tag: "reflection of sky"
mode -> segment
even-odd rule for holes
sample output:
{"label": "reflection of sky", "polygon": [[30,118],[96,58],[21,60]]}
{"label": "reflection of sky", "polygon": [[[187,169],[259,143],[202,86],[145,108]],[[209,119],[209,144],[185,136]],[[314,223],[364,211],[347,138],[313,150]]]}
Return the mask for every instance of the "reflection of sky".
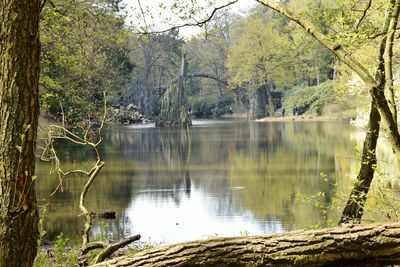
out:
{"label": "reflection of sky", "polygon": [[[335,196],[335,188],[321,179],[320,172],[324,173],[331,182],[334,177],[345,177],[351,160],[336,155],[351,155],[353,144],[347,137],[347,125],[335,123],[297,122],[258,123],[218,119],[214,120],[195,120],[190,133],[190,146],[180,144],[181,134],[175,129],[161,129],[146,125],[105,129],[105,137],[102,152],[107,163],[88,194],[87,201],[90,208],[97,211],[113,210],[117,212],[117,220],[106,221],[110,236],[116,240],[135,234],[141,234],[144,240],[149,237],[152,242],[173,242],[203,238],[215,235],[231,236],[246,232],[253,235],[273,233],[297,229],[325,223],[323,215],[318,209],[310,205],[299,205],[296,201],[296,193],[305,196],[325,191],[327,204],[331,196]],[[84,184],[78,179],[67,179],[65,192],[56,195],[45,221],[48,235],[52,241],[61,231],[69,237],[76,236],[84,221],[76,215],[80,189]],[[92,154],[77,146],[62,146],[69,169],[80,166]],[[38,181],[38,199],[45,198],[58,183],[57,179],[46,177]],[[93,226],[94,237],[100,232],[99,227]]]}
{"label": "reflection of sky", "polygon": [[253,217],[250,211],[240,212],[231,211],[231,214],[219,215],[217,199],[215,195],[208,194],[203,191],[196,189],[192,186],[190,197],[183,195],[179,203],[175,202],[172,197],[164,198],[158,194],[158,190],[147,190],[143,191],[135,198],[131,202],[125,211],[125,215],[129,219],[126,221],[132,225],[126,228],[131,228],[133,233],[139,233],[143,238],[150,237],[152,242],[177,242],[207,238],[214,235],[223,236],[236,236],[246,231],[253,235],[283,232],[283,228],[280,221],[274,220],[261,222]]}

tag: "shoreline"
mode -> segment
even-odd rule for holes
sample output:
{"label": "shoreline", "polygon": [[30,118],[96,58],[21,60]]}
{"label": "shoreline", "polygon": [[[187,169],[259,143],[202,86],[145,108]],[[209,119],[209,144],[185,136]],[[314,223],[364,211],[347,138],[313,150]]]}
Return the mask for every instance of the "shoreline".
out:
{"label": "shoreline", "polygon": [[345,122],[349,122],[349,118],[340,118],[328,116],[308,115],[309,114],[305,115],[294,116],[278,117],[267,117],[260,119],[255,120],[255,121],[260,122],[265,122],[284,121],[319,121],[323,122],[328,121]]}
{"label": "shoreline", "polygon": [[[295,116],[291,116],[279,117],[281,116],[266,117],[259,119],[254,120],[252,121],[261,122],[266,122],[285,121],[322,121],[320,122],[327,121],[348,122],[350,122],[350,118],[346,117],[340,117],[321,115],[323,116],[308,114],[304,114],[302,115]],[[247,113],[234,113],[232,114],[220,116],[223,118],[247,118]]]}

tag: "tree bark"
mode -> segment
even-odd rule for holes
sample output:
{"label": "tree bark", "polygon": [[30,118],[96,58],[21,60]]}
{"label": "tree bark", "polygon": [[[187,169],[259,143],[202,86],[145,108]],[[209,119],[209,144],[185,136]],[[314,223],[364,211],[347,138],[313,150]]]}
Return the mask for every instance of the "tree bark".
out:
{"label": "tree bark", "polygon": [[267,115],[267,107],[268,101],[267,86],[266,84],[262,86],[257,88],[251,88],[248,90],[252,93],[250,93],[249,102],[250,102],[249,117],[250,120],[260,119],[266,117]]}
{"label": "tree bark", "polygon": [[394,121],[397,122],[397,109],[396,105],[394,89],[393,66],[393,51],[395,32],[397,27],[400,11],[399,3],[396,4],[396,0],[390,0],[391,5],[393,5],[393,10],[389,14],[389,20],[385,47],[385,51],[383,56],[385,64],[384,65],[385,80],[386,80],[388,92],[388,101],[391,112],[392,112]]}
{"label": "tree bark", "polygon": [[38,228],[38,214],[36,201],[34,175],[35,159],[34,148],[35,150],[39,110],[38,99],[39,58],[40,49],[38,28],[39,24],[40,0],[1,0],[0,6],[0,139],[0,266],[31,266],[36,255],[39,235]]}
{"label": "tree bark", "polygon": [[[377,109],[376,104],[373,99],[371,106],[370,115],[363,147],[360,170],[349,198],[343,211],[339,224],[346,223],[353,220],[353,223],[360,223],[364,211],[364,207],[377,164],[376,155],[376,151],[377,141],[379,136],[381,117]],[[382,92],[382,96],[384,96],[385,84],[392,85],[393,85],[392,76],[392,58],[387,56],[390,54],[393,47],[393,40],[390,34],[388,36],[381,39],[379,50],[379,63],[375,75],[375,79],[380,85],[376,88],[372,88],[370,91]],[[383,27],[383,32],[391,32],[397,24],[392,21],[398,17],[399,10],[397,6],[394,10],[390,11]],[[394,120],[396,110],[395,106],[393,106],[392,114]],[[394,0],[390,1],[394,4]]]}
{"label": "tree bark", "polygon": [[342,264],[339,266],[381,266],[387,263],[398,263],[400,259],[400,223],[393,224],[349,225],[340,227],[310,231],[296,231],[278,235],[266,236],[219,238],[177,244],[165,246],[114,259],[94,266],[151,266],[155,267],[162,266],[284,266],[316,266]]}
{"label": "tree bark", "polygon": [[339,224],[351,222],[360,223],[364,210],[364,206],[371,183],[373,179],[377,162],[376,157],[376,148],[380,127],[380,114],[372,102],[366,136],[363,145],[363,149],[360,170],[349,198],[343,211],[340,219]]}

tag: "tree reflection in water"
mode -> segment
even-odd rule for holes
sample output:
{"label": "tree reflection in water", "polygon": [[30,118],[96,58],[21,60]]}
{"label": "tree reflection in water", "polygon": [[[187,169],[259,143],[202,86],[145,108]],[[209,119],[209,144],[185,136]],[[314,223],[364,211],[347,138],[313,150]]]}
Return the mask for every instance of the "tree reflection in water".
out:
{"label": "tree reflection in water", "polygon": [[[119,238],[135,232],[150,237],[155,241],[173,242],[200,238],[215,234],[224,235],[238,235],[242,231],[248,231],[252,234],[260,234],[285,231],[317,224],[324,225],[326,219],[317,208],[296,204],[295,194],[313,194],[325,191],[327,204],[335,194],[335,183],[344,181],[352,166],[357,164],[351,157],[355,143],[350,138],[351,130],[345,123],[329,122],[269,122],[205,121],[201,124],[195,123],[190,132],[171,129],[125,127],[105,129],[105,139],[101,151],[107,163],[87,195],[88,207],[94,210],[116,210],[118,220],[106,222],[111,232],[111,238]],[[81,226],[77,204],[83,179],[72,177],[66,182],[65,191],[57,194],[45,220],[48,239],[52,240],[61,232],[72,238],[76,237]],[[90,160],[87,153],[79,148],[59,144],[65,156],[63,162],[68,168],[76,168]],[[57,185],[58,179],[47,175],[49,166],[39,161],[38,195],[42,200]],[[320,178],[321,171],[327,175],[328,183]]]}

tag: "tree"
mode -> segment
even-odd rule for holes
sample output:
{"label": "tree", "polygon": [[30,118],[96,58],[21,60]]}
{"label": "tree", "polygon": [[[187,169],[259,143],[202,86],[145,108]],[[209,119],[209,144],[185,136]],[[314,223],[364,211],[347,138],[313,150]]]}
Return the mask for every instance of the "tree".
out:
{"label": "tree", "polygon": [[133,104],[137,105],[141,113],[148,117],[153,117],[159,99],[163,92],[160,87],[167,84],[172,79],[176,78],[179,68],[179,63],[181,52],[181,47],[183,40],[178,37],[176,31],[172,30],[162,34],[150,34],[143,36],[137,36],[138,40],[134,42],[130,56],[135,63],[135,68],[132,74],[130,85],[126,87],[122,95],[123,105]]}
{"label": "tree", "polygon": [[244,86],[249,90],[250,109],[249,114],[250,119],[259,119],[273,114],[275,108],[271,104],[272,97],[270,93],[275,84],[279,79],[279,75],[284,65],[280,62],[284,56],[288,39],[280,34],[279,30],[274,26],[270,16],[271,12],[267,13],[256,13],[245,20],[243,24],[239,24],[236,28],[236,32],[237,38],[234,37],[233,43],[229,50],[227,65],[232,76],[231,79],[232,84]]}
{"label": "tree", "polygon": [[[367,68],[354,58],[348,50],[340,43],[330,38],[311,21],[289,10],[283,5],[271,0],[256,0],[260,3],[273,9],[282,14],[302,27],[324,46],[328,49],[357,74],[365,83],[369,90],[375,105],[382,117],[389,134],[389,140],[396,154],[400,154],[400,137],[397,126],[387,100],[384,94],[386,82],[379,82],[380,76],[374,78]],[[398,19],[398,12],[400,1],[395,1],[391,1],[392,6],[389,5],[391,16],[388,16],[388,23],[381,33],[386,38],[383,38],[383,44],[377,56],[379,60],[379,64],[385,67],[385,65],[391,63],[384,59],[385,52],[393,43],[392,37],[396,28]]]}
{"label": "tree", "polygon": [[280,90],[287,90],[296,85],[304,87],[319,84],[329,79],[329,63],[332,59],[327,50],[310,37],[301,31],[288,21],[278,16],[271,10],[264,7],[258,7],[253,10],[249,16],[236,23],[231,27],[235,29],[232,45],[229,50],[228,59],[228,65],[231,75],[231,83],[248,87],[250,98],[250,118],[258,118],[274,114],[274,105],[266,99],[271,99],[270,91],[276,88]]}
{"label": "tree", "polygon": [[1,17],[0,26],[0,68],[1,72],[0,79],[0,201],[1,205],[0,212],[0,266],[31,266],[36,255],[39,235],[38,228],[38,214],[36,201],[34,176],[35,164],[35,149],[39,110],[38,94],[39,76],[39,56],[40,52],[39,35],[39,16],[41,4],[39,0],[5,0],[0,2]]}
{"label": "tree", "polygon": [[[231,26],[236,16],[226,11],[215,15],[208,26],[208,30],[204,35],[202,34],[192,38],[184,44],[186,50],[190,67],[190,73],[206,73],[215,76],[222,80],[227,80],[228,74],[226,63],[228,51],[231,41]],[[217,81],[201,79],[195,86],[201,86],[200,93],[207,94],[219,94],[221,97],[230,92],[224,91],[224,85]],[[214,90],[217,86],[218,91]]]}
{"label": "tree", "polygon": [[[228,50],[231,43],[231,26],[234,20],[239,18],[227,10],[220,14],[216,14],[209,23],[207,32],[194,37],[185,43],[185,50],[188,56],[189,68],[189,74],[193,79],[188,80],[188,95],[193,114],[196,116],[218,116],[229,112],[234,99],[234,92],[238,103],[240,100],[240,96],[236,88],[229,88],[228,81],[229,75],[226,64]],[[200,77],[207,79],[199,79]]]}
{"label": "tree", "polygon": [[119,100],[119,96],[130,77],[134,64],[129,60],[130,44],[132,40],[132,34],[124,27],[124,18],[116,11],[120,1],[100,0],[70,1],[51,0],[52,5],[44,6],[41,18],[41,40],[42,44],[41,63],[41,72],[40,83],[45,88],[41,92],[40,99],[42,108],[47,109],[49,113],[58,119],[61,118],[60,102],[62,102],[64,115],[67,122],[77,122],[86,119],[89,113],[99,111],[101,114],[102,104],[102,93],[106,91],[110,102]]}
{"label": "tree", "polygon": [[269,236],[214,238],[210,239],[163,246],[114,259],[94,266],[151,266],[155,267],[162,266],[338,266],[365,266],[365,264],[372,264],[372,266],[382,266],[399,262],[398,251],[400,232],[399,223],[394,224],[377,224],[356,226],[350,225],[313,231],[297,231]]}
{"label": "tree", "polygon": [[[381,117],[388,132],[389,141],[392,146],[394,152],[399,158],[400,152],[400,137],[397,125],[397,121],[395,121],[397,111],[394,101],[388,101],[385,95],[385,89],[387,86],[393,95],[393,84],[391,75],[393,66],[392,63],[394,35],[399,17],[400,7],[400,1],[396,0],[384,1],[388,10],[384,13],[386,17],[382,31],[382,36],[377,55],[378,67],[374,78],[367,68],[354,58],[349,50],[344,45],[329,37],[318,27],[311,21],[295,13],[288,9],[283,5],[271,0],[256,0],[260,3],[273,9],[282,14],[302,27],[350,68],[363,80],[368,88],[372,98],[371,110],[369,120],[367,133],[364,144],[361,166],[354,188],[343,212],[341,222],[352,220],[359,222],[363,213],[363,209],[369,188],[372,181],[376,165],[376,142],[379,135]],[[369,7],[367,6],[365,13],[358,21],[357,26],[361,23]]]}

